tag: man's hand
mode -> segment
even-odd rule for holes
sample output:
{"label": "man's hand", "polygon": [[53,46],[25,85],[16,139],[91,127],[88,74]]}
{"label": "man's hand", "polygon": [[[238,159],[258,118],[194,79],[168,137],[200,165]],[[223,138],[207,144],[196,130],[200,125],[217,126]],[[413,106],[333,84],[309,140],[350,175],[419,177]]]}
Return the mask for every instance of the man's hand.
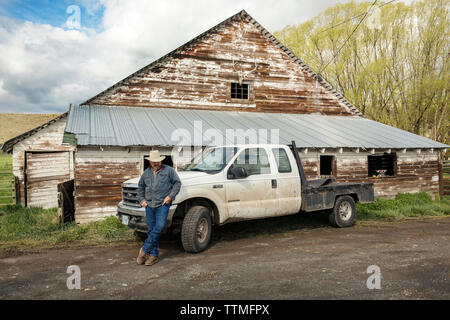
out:
{"label": "man's hand", "polygon": [[146,207],[147,205],[146,200],[144,200],[141,202],[141,206],[143,207]]}
{"label": "man's hand", "polygon": [[162,204],[163,205],[167,204],[165,203],[170,203],[171,202],[171,198],[168,196],[166,196]]}

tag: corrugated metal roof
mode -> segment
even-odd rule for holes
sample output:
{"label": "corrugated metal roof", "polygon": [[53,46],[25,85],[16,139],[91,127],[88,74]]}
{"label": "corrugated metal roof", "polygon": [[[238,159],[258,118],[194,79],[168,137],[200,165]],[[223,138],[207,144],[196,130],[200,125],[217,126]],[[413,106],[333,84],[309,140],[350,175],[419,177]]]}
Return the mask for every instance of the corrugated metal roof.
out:
{"label": "corrugated metal roof", "polygon": [[[271,130],[278,130],[280,144],[290,144],[294,139],[298,147],[323,148],[407,148],[446,148],[450,146],[381,123],[357,116],[333,116],[271,113],[182,109],[105,106],[82,105],[71,107],[66,125],[65,132],[75,134],[78,145],[129,146],[169,146],[178,145],[181,137],[189,139],[191,145],[212,145],[232,143],[243,143],[227,136],[227,129],[239,130],[234,132],[242,137],[251,132],[258,134],[258,139],[264,138],[259,133],[258,129],[266,129],[268,142],[274,143],[270,138]],[[212,133],[221,135],[218,141],[210,137]],[[203,134],[203,140],[194,141],[195,134],[199,137]],[[195,121],[200,121],[197,125],[201,124],[201,128],[193,126]],[[217,129],[215,132],[207,129]],[[173,136],[176,132],[177,137]]]}

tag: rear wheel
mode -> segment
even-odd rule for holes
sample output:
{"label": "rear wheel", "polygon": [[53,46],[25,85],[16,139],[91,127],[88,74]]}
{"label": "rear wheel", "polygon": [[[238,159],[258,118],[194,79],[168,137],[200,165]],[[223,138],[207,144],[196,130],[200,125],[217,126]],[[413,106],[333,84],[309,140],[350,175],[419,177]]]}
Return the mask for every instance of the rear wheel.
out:
{"label": "rear wheel", "polygon": [[181,234],[182,244],[185,251],[193,253],[197,253],[202,251],[206,249],[209,244],[212,231],[212,226],[210,210],[209,208],[202,206],[194,206],[190,208],[183,221]]}
{"label": "rear wheel", "polygon": [[329,216],[329,220],[332,226],[337,227],[347,227],[351,226],[355,223],[356,213],[356,208],[354,200],[351,196],[341,196],[336,199],[335,205],[331,212]]}

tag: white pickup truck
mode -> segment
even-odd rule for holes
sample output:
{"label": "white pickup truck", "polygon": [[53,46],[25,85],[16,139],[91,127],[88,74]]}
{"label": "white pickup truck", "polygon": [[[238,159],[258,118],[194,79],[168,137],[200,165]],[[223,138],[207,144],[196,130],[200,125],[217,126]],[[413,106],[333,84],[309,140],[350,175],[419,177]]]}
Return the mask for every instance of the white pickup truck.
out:
{"label": "white pickup truck", "polygon": [[[346,227],[354,224],[356,212],[355,202],[367,203],[374,201],[373,183],[337,183],[332,179],[307,180],[294,141],[291,145],[255,144],[223,146],[207,148],[183,168],[178,173],[182,183],[181,189],[169,210],[165,231],[181,232],[182,245],[187,252],[199,252],[207,249],[211,236],[213,225],[222,225],[230,222],[288,215],[321,210],[329,210],[329,222],[336,227]],[[145,217],[145,209],[141,207],[137,199],[138,177],[122,183],[122,200],[118,205],[118,218],[145,239],[147,228]]]}

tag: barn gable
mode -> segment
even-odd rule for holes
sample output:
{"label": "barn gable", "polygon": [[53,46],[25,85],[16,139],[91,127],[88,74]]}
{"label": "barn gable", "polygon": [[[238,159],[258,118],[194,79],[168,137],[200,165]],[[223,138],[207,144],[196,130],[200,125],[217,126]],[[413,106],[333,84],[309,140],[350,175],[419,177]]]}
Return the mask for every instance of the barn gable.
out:
{"label": "barn gable", "polygon": [[[83,103],[114,106],[154,107],[223,110],[293,113],[315,113],[327,115],[362,115],[359,111],[325,81],[317,75],[288,49],[249,15],[245,11],[241,11],[182,46],[138,71],[92,98]],[[247,99],[231,97],[232,86],[243,84],[248,90]]]}

